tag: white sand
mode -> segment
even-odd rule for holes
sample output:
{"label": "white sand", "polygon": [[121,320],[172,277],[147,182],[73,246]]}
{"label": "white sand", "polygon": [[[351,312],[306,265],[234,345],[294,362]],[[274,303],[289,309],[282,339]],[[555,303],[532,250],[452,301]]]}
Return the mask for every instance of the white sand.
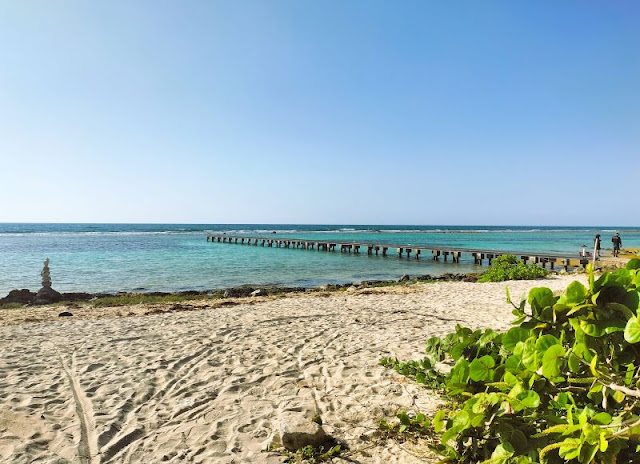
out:
{"label": "white sand", "polygon": [[[513,317],[504,297],[505,284],[441,283],[317,295],[301,294],[244,304],[206,309],[212,302],[192,303],[198,309],[143,316],[99,317],[141,312],[139,307],[111,310],[71,308],[75,317],[16,323],[20,310],[0,310],[0,443],[0,462],[23,463],[122,463],[191,462],[214,463],[260,463],[283,462],[277,454],[264,452],[277,430],[280,417],[288,413],[322,417],[326,431],[349,445],[351,462],[372,463],[436,462],[423,445],[371,444],[362,437],[375,431],[378,420],[406,409],[434,413],[438,400],[431,392],[378,365],[380,357],[420,358],[428,336],[450,333],[458,322],[474,327],[507,328]],[[514,300],[536,285],[562,290],[574,278],[566,276],[542,281],[509,282]],[[27,313],[49,315],[60,312],[61,308],[29,309]]]}

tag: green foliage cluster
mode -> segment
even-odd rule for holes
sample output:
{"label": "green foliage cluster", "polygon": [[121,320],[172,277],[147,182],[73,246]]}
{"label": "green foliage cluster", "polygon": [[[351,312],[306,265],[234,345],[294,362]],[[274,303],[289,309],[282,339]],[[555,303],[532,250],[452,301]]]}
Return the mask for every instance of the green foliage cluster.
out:
{"label": "green foliage cluster", "polygon": [[549,271],[537,265],[527,265],[512,255],[503,255],[496,258],[491,266],[482,276],[479,280],[481,282],[497,282],[509,280],[522,280],[535,279],[547,276]]}
{"label": "green foliage cluster", "polygon": [[588,288],[578,282],[571,283],[562,296],[555,296],[549,288],[533,288],[526,299],[514,306],[515,326],[504,333],[487,330],[473,330],[458,326],[456,332],[441,338],[431,338],[427,343],[426,350],[430,361],[420,365],[388,361],[384,363],[417,378],[437,378],[433,366],[437,361],[453,361],[453,368],[442,378],[447,404],[432,420],[434,432],[441,433],[440,443],[433,448],[451,462],[495,464],[638,463],[640,450],[640,317],[638,313],[640,298],[640,260],[629,261],[627,268],[604,274],[596,281],[590,268]]}
{"label": "green foliage cluster", "polygon": [[399,441],[405,441],[408,439],[419,438],[433,434],[431,420],[421,413],[414,415],[410,415],[406,412],[402,412],[397,415],[398,422],[389,422],[383,419],[379,424],[379,430],[388,438],[393,438]]}
{"label": "green foliage cluster", "polygon": [[379,363],[380,365],[394,368],[399,374],[410,377],[416,380],[416,382],[424,385],[433,389],[437,389],[443,386],[444,377],[441,373],[434,369],[431,359],[427,358],[419,360],[414,360],[403,362],[395,358],[382,358]]}
{"label": "green foliage cluster", "polygon": [[288,452],[284,454],[285,460],[283,461],[287,463],[304,462],[315,463],[326,462],[339,455],[341,451],[341,446],[339,445],[332,446],[327,449],[322,446],[316,447],[309,445],[290,453]]}

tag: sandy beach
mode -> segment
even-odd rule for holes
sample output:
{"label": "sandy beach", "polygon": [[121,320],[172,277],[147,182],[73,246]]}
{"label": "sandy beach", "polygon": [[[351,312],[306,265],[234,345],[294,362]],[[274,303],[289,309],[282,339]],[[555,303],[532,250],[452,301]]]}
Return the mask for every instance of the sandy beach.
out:
{"label": "sandy beach", "polygon": [[[321,416],[326,431],[349,447],[347,454],[334,462],[385,463],[437,462],[423,443],[400,444],[390,441],[371,441],[379,420],[404,410],[434,413],[439,401],[433,393],[378,365],[380,357],[420,358],[426,338],[451,332],[457,322],[473,327],[507,328],[513,316],[505,300],[505,283],[436,282],[427,284],[232,300],[216,304],[208,300],[182,304],[142,305],[115,308],[59,307],[9,309],[0,311],[0,461],[16,463],[130,463],[181,462],[216,463],[282,463],[282,455],[264,450],[277,438],[280,422],[289,418]],[[536,285],[562,290],[571,280],[587,280],[585,275],[506,283],[515,301]],[[74,316],[60,319],[57,314],[68,309]]]}

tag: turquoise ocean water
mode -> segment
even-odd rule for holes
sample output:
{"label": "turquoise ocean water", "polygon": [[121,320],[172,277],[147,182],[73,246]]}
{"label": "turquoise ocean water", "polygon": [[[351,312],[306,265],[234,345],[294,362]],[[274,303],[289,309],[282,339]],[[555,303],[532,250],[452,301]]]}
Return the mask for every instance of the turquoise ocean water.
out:
{"label": "turquoise ocean water", "polygon": [[624,247],[640,247],[640,228],[590,227],[535,227],[437,226],[273,225],[143,224],[0,224],[0,297],[15,288],[39,289],[42,261],[49,256],[53,287],[62,292],[80,291],[95,292],[208,290],[249,284],[309,287],[329,283],[344,283],[372,279],[394,279],[403,274],[417,275],[472,272],[480,269],[465,255],[459,264],[434,262],[429,259],[414,260],[323,252],[308,250],[212,243],[206,242],[206,230],[272,236],[273,230],[279,236],[350,241],[413,244],[438,244],[473,248],[578,253],[583,244],[592,247],[594,234],[602,234],[604,248],[611,248],[610,238],[615,231],[620,231]]}

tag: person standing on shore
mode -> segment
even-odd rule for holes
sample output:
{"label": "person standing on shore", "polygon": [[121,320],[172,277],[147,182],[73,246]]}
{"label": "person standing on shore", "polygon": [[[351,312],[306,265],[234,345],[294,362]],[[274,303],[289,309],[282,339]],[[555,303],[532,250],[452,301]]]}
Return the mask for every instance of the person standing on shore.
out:
{"label": "person standing on shore", "polygon": [[601,242],[600,233],[595,236],[594,242],[595,256],[596,257],[600,258]]}
{"label": "person standing on shore", "polygon": [[618,232],[617,231],[613,237],[612,236],[613,250],[613,256],[616,257],[618,256],[622,243],[621,237],[620,236]]}

